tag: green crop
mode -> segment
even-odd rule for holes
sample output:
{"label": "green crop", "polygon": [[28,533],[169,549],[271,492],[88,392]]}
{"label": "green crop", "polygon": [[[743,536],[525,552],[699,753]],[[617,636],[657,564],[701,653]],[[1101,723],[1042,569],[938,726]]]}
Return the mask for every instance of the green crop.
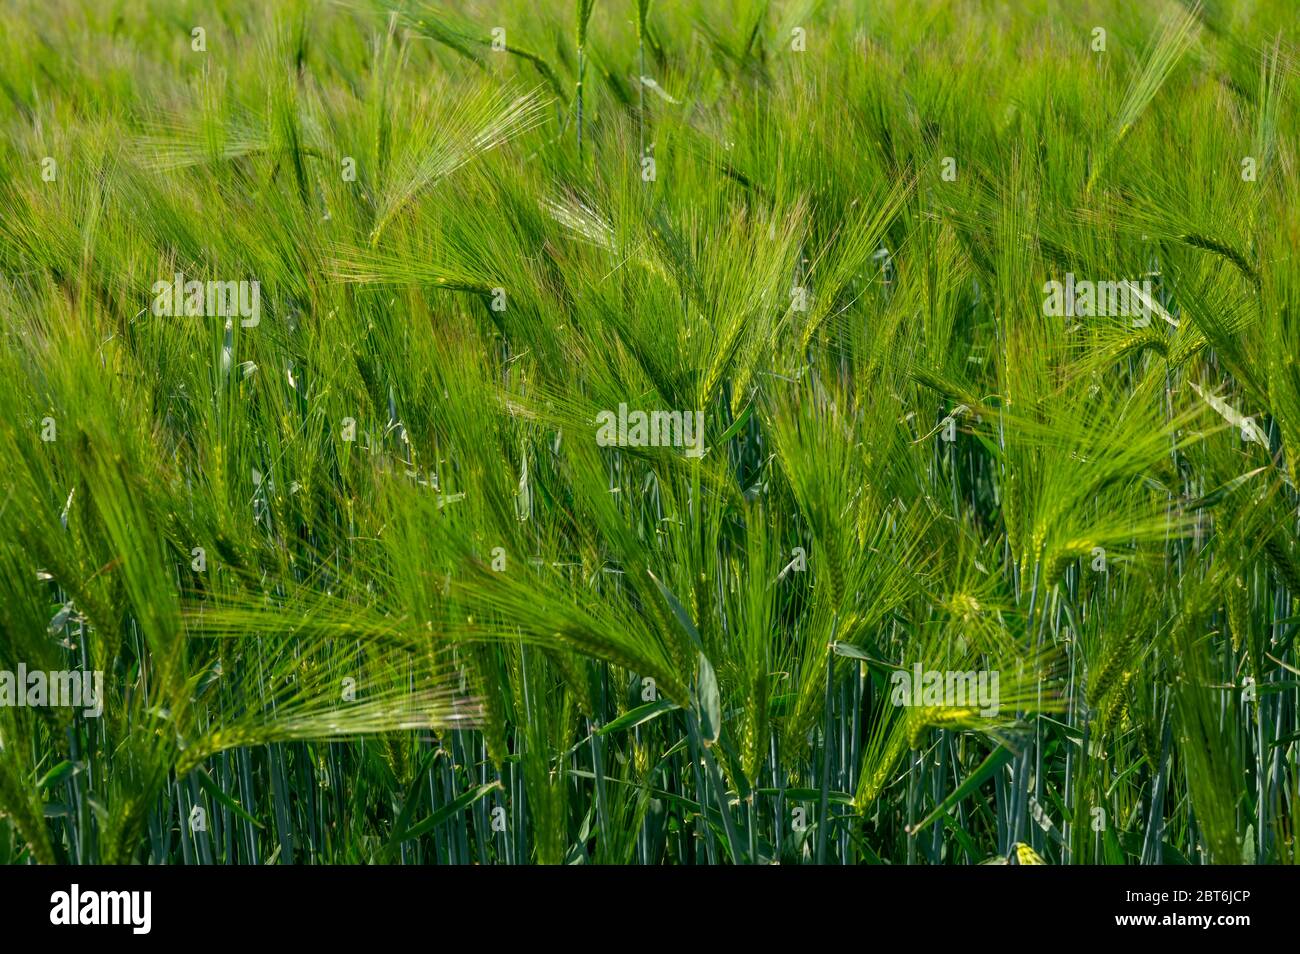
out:
{"label": "green crop", "polygon": [[[1300,63],[1294,1],[869,0],[331,2],[13,0],[0,39],[0,854],[5,863],[1289,863],[1299,858],[1300,404]],[[102,675],[100,698],[66,704],[68,672]]]}

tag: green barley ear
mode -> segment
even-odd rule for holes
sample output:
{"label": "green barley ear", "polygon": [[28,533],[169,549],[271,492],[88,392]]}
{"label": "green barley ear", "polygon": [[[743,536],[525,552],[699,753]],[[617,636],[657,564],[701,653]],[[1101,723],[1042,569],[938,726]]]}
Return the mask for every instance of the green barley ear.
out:
{"label": "green barley ear", "polygon": [[589,21],[596,0],[576,0],[576,32],[578,69],[575,96],[576,112],[576,131],[578,151],[581,157],[582,145],[584,94],[584,83],[586,66],[585,51]]}
{"label": "green barley ear", "polygon": [[1189,8],[1177,8],[1164,19],[1151,51],[1141,70],[1133,78],[1113,122],[1108,140],[1103,143],[1100,153],[1094,157],[1092,169],[1087,182],[1086,191],[1091,192],[1096,181],[1119,145],[1149,105],[1198,36],[1200,2]]}
{"label": "green barley ear", "polygon": [[1296,555],[1296,548],[1281,532],[1273,531],[1265,537],[1264,548],[1280,577],[1292,593],[1300,593],[1300,559]]}
{"label": "green barley ear", "polygon": [[638,141],[639,145],[638,162],[646,155],[645,144],[645,85],[646,81],[645,60],[645,49],[647,22],[651,0],[636,0],[637,17],[636,28],[638,44],[638,75],[637,79],[638,101],[637,117],[638,121]]}
{"label": "green barley ear", "polygon": [[1234,652],[1239,652],[1243,644],[1249,638],[1248,595],[1246,585],[1239,575],[1234,575],[1228,582],[1225,588],[1225,600]]}
{"label": "green barley ear", "polygon": [[560,674],[565,684],[573,695],[579,711],[587,717],[594,717],[597,711],[594,704],[589,677],[589,667],[586,659],[578,654],[561,650],[547,650],[548,659]]}
{"label": "green barley ear", "polygon": [[1115,725],[1122,721],[1128,687],[1137,673],[1138,666],[1135,654],[1138,638],[1137,629],[1132,629],[1111,639],[1107,644],[1094,676],[1090,679],[1087,689],[1087,703],[1089,708],[1097,714],[1098,734],[1104,738]]}
{"label": "green barley ear", "polygon": [[1023,502],[1021,498],[1019,475],[1014,469],[1006,477],[1001,487],[1003,521],[1012,559],[1018,562],[1023,561],[1024,547],[1022,520],[1023,516]]}
{"label": "green barley ear", "polygon": [[507,715],[505,703],[504,670],[499,663],[497,647],[485,644],[475,644],[468,647],[466,654],[467,664],[476,687],[481,707],[481,721],[480,726],[488,756],[500,771],[509,753],[507,738]]}
{"label": "green barley ear", "polygon": [[740,743],[742,770],[747,778],[756,779],[765,758],[768,739],[768,716],[770,693],[770,680],[767,671],[761,671],[755,674],[747,695],[747,705],[740,728],[741,739]]}
{"label": "green barley ear", "polygon": [[577,45],[580,50],[585,47],[589,21],[596,0],[576,0],[576,10],[577,16],[576,31]]}

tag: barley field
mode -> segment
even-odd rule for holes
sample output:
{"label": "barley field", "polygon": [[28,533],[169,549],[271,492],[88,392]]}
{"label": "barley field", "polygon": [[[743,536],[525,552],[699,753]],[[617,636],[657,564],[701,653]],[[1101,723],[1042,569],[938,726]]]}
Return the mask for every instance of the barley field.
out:
{"label": "barley field", "polygon": [[0,861],[12,864],[1288,864],[1299,860],[1300,772],[1300,260],[1300,21],[1294,0],[446,0],[207,0],[4,0],[0,70]]}

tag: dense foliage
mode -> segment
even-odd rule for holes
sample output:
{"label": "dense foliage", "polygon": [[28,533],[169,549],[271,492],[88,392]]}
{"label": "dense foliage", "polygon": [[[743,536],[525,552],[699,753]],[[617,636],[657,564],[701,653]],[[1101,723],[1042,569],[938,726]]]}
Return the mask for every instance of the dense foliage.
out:
{"label": "dense foliage", "polygon": [[[0,47],[0,670],[103,672],[103,714],[65,705],[0,704],[0,858],[11,862],[826,863],[1230,863],[1298,858],[1300,346],[1298,32],[1294,0],[1018,0],[562,0],[389,3],[9,0]],[[898,694],[915,674],[997,675],[998,706]],[[243,309],[186,289],[189,281],[242,283]],[[659,441],[608,422],[659,411]],[[1098,296],[1050,302],[1052,283]],[[664,430],[702,420],[702,442]]]}

